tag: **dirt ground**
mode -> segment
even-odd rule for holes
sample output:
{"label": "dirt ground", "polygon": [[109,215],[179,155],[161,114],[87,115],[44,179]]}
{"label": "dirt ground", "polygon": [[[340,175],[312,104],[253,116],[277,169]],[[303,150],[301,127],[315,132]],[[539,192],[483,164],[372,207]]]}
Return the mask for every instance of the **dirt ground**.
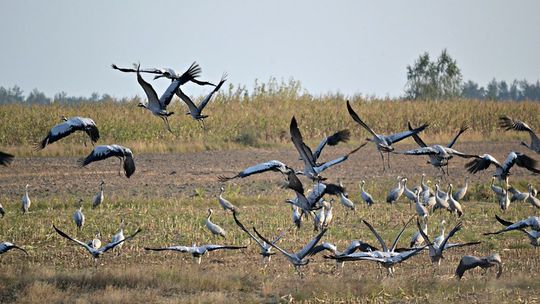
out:
{"label": "dirt ground", "polygon": [[[220,175],[231,176],[254,164],[274,159],[282,161],[298,169],[303,167],[293,147],[289,149],[249,149],[177,154],[150,154],[138,155],[135,151],[136,173],[129,179],[118,174],[119,163],[116,158],[90,164],[85,168],[78,168],[77,158],[63,157],[45,157],[17,158],[8,168],[0,167],[0,197],[18,202],[24,191],[25,184],[30,184],[30,192],[39,192],[42,198],[59,197],[65,195],[90,197],[97,192],[99,181],[105,179],[107,191],[112,192],[117,196],[125,198],[142,196],[150,198],[155,197],[165,198],[194,195],[198,188],[210,193],[217,193],[221,184],[216,177]],[[343,163],[327,170],[322,174],[332,182],[341,179],[346,186],[354,186],[355,191],[360,180],[365,179],[367,184],[393,180],[399,175],[408,177],[416,185],[422,173],[434,180],[441,177],[437,169],[426,163],[428,157],[418,156],[391,155],[391,168],[383,172],[380,156],[373,144],[369,143]],[[459,143],[456,148],[463,152],[478,154],[489,153],[503,162],[509,151],[520,151],[536,158],[540,158],[515,142]],[[283,179],[279,174],[270,172],[228,182],[239,186],[244,195],[260,194],[264,195],[265,191],[273,191],[274,187],[264,187],[269,183],[279,182]],[[450,163],[450,175],[446,181],[462,184],[467,173],[464,167],[466,159],[454,158]],[[322,162],[347,153],[352,147],[326,147],[321,156]],[[534,176],[524,169],[514,167],[512,179],[538,181],[538,176]],[[487,183],[494,169],[490,168],[484,172],[471,176],[471,181]],[[416,147],[410,144],[397,145],[397,151]]]}

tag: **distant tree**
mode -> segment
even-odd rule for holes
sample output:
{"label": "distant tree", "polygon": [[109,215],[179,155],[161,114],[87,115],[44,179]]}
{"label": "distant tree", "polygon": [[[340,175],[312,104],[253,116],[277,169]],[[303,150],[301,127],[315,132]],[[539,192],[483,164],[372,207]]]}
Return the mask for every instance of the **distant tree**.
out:
{"label": "distant tree", "polygon": [[511,85],[509,91],[509,99],[512,100],[517,101],[522,99],[521,93],[519,88],[519,84],[517,80],[514,80]]}
{"label": "distant tree", "polygon": [[457,97],[461,95],[461,91],[462,77],[461,72],[455,60],[451,58],[446,49],[444,49],[436,61],[431,61],[427,52],[419,56],[419,57],[412,66],[407,66],[407,81],[405,94],[407,98],[414,99],[445,99]]}
{"label": "distant tree", "polygon": [[469,99],[484,99],[485,97],[485,90],[483,87],[479,87],[479,85],[475,82],[471,80],[469,80],[463,84],[461,97]]}
{"label": "distant tree", "polygon": [[491,100],[496,100],[498,96],[498,84],[496,80],[497,79],[492,79],[488,84],[486,88],[486,99]]}
{"label": "distant tree", "polygon": [[16,86],[11,87],[13,88],[8,88],[0,87],[0,103],[11,103],[20,102],[24,101],[24,97],[23,92],[20,87]]}
{"label": "distant tree", "polygon": [[50,103],[50,99],[42,92],[36,88],[27,96],[26,101],[27,103],[38,104],[46,104]]}
{"label": "distant tree", "polygon": [[510,100],[510,94],[508,85],[505,80],[498,82],[498,92],[497,99],[500,100]]}

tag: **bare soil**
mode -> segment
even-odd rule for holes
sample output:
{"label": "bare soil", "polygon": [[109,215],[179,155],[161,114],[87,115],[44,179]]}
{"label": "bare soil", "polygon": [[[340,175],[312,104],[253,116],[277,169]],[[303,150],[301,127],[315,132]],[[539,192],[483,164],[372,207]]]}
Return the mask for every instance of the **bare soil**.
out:
{"label": "bare soil", "polygon": [[[77,167],[77,158],[69,157],[45,157],[17,158],[8,168],[0,168],[0,196],[19,200],[23,193],[25,184],[30,184],[30,191],[39,193],[44,198],[66,195],[73,196],[85,195],[90,196],[97,192],[99,181],[105,179],[107,191],[112,192],[117,196],[125,198],[141,196],[150,198],[154,197],[169,198],[176,196],[194,195],[196,189],[203,189],[208,192],[217,192],[220,186],[217,177],[221,175],[231,176],[252,165],[274,159],[282,161],[298,169],[303,166],[295,149],[289,149],[248,149],[176,154],[149,154],[135,155],[137,169],[134,175],[129,179],[119,173],[120,166],[118,159],[110,159],[90,164],[84,168]],[[322,174],[334,183],[339,177],[346,185],[356,184],[362,179],[374,183],[393,180],[399,175],[406,176],[416,184],[421,174],[425,173],[431,179],[443,178],[447,181],[460,184],[468,173],[464,167],[468,160],[457,158],[452,159],[450,163],[450,176],[442,177],[437,169],[428,164],[425,156],[390,155],[391,168],[383,172],[380,155],[373,144],[369,143],[343,163],[327,170]],[[459,144],[456,148],[463,152],[478,154],[490,153],[502,163],[510,151],[521,151],[533,157],[538,157],[515,142],[471,142]],[[245,195],[261,194],[274,190],[264,186],[283,180],[279,174],[270,172],[228,182],[238,184]],[[329,160],[347,153],[354,147],[326,147],[321,157],[322,161]],[[534,176],[525,169],[513,168],[513,179],[529,179],[538,180],[538,176]],[[490,168],[471,177],[471,181],[487,183],[494,169]],[[397,145],[397,151],[416,147],[409,144]]]}

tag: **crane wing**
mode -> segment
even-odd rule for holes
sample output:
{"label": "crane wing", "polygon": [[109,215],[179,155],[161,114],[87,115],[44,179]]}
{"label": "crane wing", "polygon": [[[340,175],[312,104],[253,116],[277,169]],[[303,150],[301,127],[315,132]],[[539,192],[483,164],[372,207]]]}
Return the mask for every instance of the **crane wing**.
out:
{"label": "crane wing", "polygon": [[214,94],[218,92],[222,85],[226,82],[227,75],[228,74],[224,73],[220,81],[216,87],[204,98],[198,106],[199,111],[202,112],[203,110],[211,99]]}
{"label": "crane wing", "polygon": [[408,137],[418,133],[424,130],[428,125],[429,124],[425,124],[415,129],[402,132],[389,135],[385,136],[386,141],[391,145],[392,144],[400,141]]}
{"label": "crane wing", "polygon": [[7,153],[1,152],[0,153],[0,165],[6,166],[10,164],[12,161],[14,157],[13,155]]}
{"label": "crane wing", "polygon": [[87,244],[76,239],[71,237],[59,229],[53,224],[53,227],[58,234],[67,239],[83,247],[88,251],[92,253],[93,249]]}
{"label": "crane wing", "polygon": [[372,225],[365,220],[362,220],[363,223],[367,226],[377,239],[379,242],[384,252],[388,252],[388,249],[383,239],[373,227]]}
{"label": "crane wing", "polygon": [[303,139],[297,124],[296,118],[293,116],[292,120],[291,118],[290,129],[291,139],[300,156],[304,162],[305,166],[309,166],[313,168],[317,166],[312,152],[308,146],[303,142]]}
{"label": "crane wing", "polygon": [[[427,144],[421,139],[419,135],[415,133],[412,136],[415,142],[421,147],[427,147]],[[408,127],[409,131],[413,131],[414,129],[411,124],[412,123],[408,122]]]}

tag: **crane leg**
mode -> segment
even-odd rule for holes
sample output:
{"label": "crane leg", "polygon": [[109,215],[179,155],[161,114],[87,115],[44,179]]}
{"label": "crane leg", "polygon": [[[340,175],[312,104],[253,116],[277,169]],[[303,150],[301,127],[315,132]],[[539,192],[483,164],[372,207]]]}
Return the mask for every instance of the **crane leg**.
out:
{"label": "crane leg", "polygon": [[383,172],[385,171],[385,167],[384,156],[383,152],[379,150],[381,156],[383,168]]}
{"label": "crane leg", "polygon": [[162,116],[163,119],[166,125],[167,129],[169,132],[174,134],[171,128],[167,117],[166,116]]}
{"label": "crane leg", "polygon": [[119,157],[120,162],[120,166],[118,174],[120,175],[118,176],[121,176],[122,166],[122,162],[123,162],[122,158]]}
{"label": "crane leg", "polygon": [[388,169],[390,169],[390,152],[387,152],[387,159],[388,165]]}

